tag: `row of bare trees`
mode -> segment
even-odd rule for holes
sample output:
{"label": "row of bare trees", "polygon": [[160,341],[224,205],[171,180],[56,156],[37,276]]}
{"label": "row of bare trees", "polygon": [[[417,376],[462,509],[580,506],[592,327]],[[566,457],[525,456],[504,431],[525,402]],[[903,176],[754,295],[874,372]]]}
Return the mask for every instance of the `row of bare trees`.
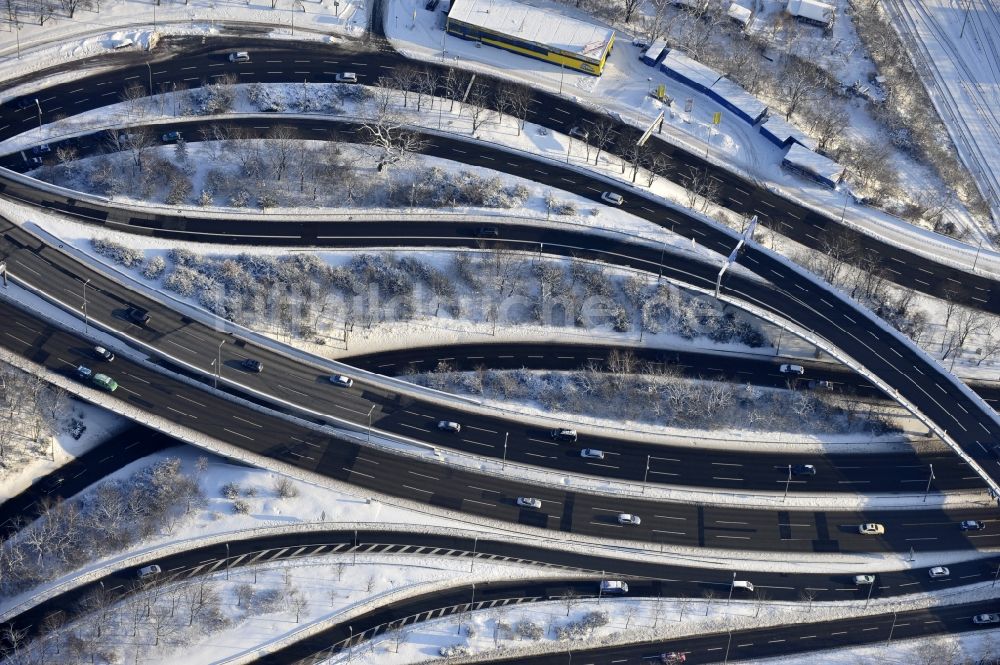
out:
{"label": "row of bare trees", "polygon": [[63,421],[70,411],[69,402],[65,392],[35,375],[4,364],[0,364],[0,468],[5,472],[15,471],[31,459],[44,456],[54,459],[54,437],[62,428]]}

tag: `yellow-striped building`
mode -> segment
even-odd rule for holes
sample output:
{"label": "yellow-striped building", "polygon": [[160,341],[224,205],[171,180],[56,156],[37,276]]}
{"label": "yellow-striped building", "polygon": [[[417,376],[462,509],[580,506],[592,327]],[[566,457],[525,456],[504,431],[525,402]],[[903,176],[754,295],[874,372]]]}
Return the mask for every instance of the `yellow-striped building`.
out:
{"label": "yellow-striped building", "polygon": [[615,33],[613,29],[567,17],[509,0],[453,0],[447,19],[447,32],[463,39],[480,42],[526,56],[539,59],[594,75],[600,75],[614,44]]}

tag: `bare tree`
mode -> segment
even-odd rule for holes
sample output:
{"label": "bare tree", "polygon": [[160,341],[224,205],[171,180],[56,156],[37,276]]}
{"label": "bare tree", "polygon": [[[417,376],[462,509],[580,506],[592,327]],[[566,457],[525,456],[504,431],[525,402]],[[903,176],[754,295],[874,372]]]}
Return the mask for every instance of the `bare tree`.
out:
{"label": "bare tree", "polygon": [[402,92],[403,96],[403,107],[407,109],[409,100],[410,93],[416,91],[421,73],[417,68],[411,65],[402,65],[395,68],[390,78],[391,86]]}
{"label": "bare tree", "polygon": [[781,74],[779,78],[780,91],[786,106],[785,119],[789,118],[801,104],[811,102],[822,88],[823,81],[816,67],[802,59],[793,57]]}
{"label": "bare tree", "polygon": [[532,91],[529,87],[522,85],[513,85],[505,89],[504,96],[506,100],[505,105],[508,114],[515,117],[519,136],[523,129],[533,101],[533,95]]}
{"label": "bare tree", "polygon": [[595,160],[594,164],[596,165],[603,150],[607,149],[614,144],[617,135],[617,131],[615,126],[610,119],[602,117],[590,129],[590,141],[596,149]]}
{"label": "bare tree", "polygon": [[368,135],[367,151],[376,161],[376,168],[379,173],[387,168],[402,161],[409,155],[423,149],[425,142],[420,136],[406,129],[400,119],[391,113],[373,118],[363,125],[363,129]]}
{"label": "bare tree", "polygon": [[472,124],[472,133],[474,134],[481,126],[490,121],[495,114],[493,110],[489,107],[491,90],[485,82],[477,81],[473,83],[469,93],[466,105]]}
{"label": "bare tree", "polygon": [[621,7],[623,19],[626,23],[630,23],[638,7],[642,4],[642,0],[622,0],[622,7]]}
{"label": "bare tree", "polygon": [[309,603],[307,598],[296,589],[290,598],[289,603],[290,608],[294,610],[295,614],[295,622],[299,624],[301,613],[308,609]]}
{"label": "bare tree", "polygon": [[573,588],[567,590],[566,594],[562,597],[566,607],[566,616],[569,616],[573,608],[579,601],[579,596]]}
{"label": "bare tree", "polygon": [[404,625],[402,619],[390,625],[389,636],[392,641],[394,649],[394,653],[398,653],[399,648],[408,640],[411,631],[404,630]]}

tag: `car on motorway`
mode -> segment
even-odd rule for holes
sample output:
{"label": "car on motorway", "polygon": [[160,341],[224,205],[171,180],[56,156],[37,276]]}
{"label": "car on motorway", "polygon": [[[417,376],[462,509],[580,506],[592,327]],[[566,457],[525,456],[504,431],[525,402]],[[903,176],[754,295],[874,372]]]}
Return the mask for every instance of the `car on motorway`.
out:
{"label": "car on motorway", "polygon": [[578,126],[574,126],[568,132],[570,136],[586,141],[589,137],[589,131],[582,127]]}
{"label": "car on motorway", "polygon": [[144,326],[149,323],[150,317],[148,311],[143,308],[132,306],[126,310],[125,315],[127,319],[136,324]]}
{"label": "car on motorway", "polygon": [[973,618],[973,623],[979,625],[1000,623],[1000,614],[994,613],[985,613],[976,615]]}
{"label": "car on motorway", "polygon": [[816,475],[816,470],[814,465],[810,464],[797,464],[791,466],[791,473],[793,476]]}
{"label": "car on motorway", "polygon": [[102,373],[96,373],[91,378],[91,383],[96,386],[112,394],[118,387],[118,383],[111,377]]}
{"label": "car on motorway", "polygon": [[249,358],[245,358],[241,363],[241,365],[245,370],[256,373],[261,373],[263,370],[263,365],[261,361],[255,359]]}
{"label": "car on motorway", "polygon": [[686,662],[686,654],[683,652],[666,652],[659,655],[659,662],[663,665],[678,665]]}
{"label": "car on motorway", "polygon": [[499,238],[499,231],[498,227],[492,226],[485,226],[483,227],[479,227],[475,232],[475,236],[478,238]]}
{"label": "car on motorway", "polygon": [[828,380],[812,380],[808,382],[808,388],[812,389],[832,391],[834,387],[832,382]]}
{"label": "car on motorway", "polygon": [[75,372],[79,378],[89,381],[93,375],[93,370],[86,366],[81,365],[76,368]]}
{"label": "car on motorway", "polygon": [[330,376],[329,379],[330,383],[337,385],[342,387],[349,388],[353,386],[353,379],[345,375],[336,374]]}
{"label": "car on motorway", "polygon": [[985,522],[977,520],[968,520],[960,522],[960,529],[964,531],[977,531],[982,530],[986,528]]}
{"label": "car on motorway", "polygon": [[104,347],[100,346],[96,346],[92,348],[92,352],[96,359],[105,361],[110,362],[115,359],[115,354]]}
{"label": "car on motorway", "polygon": [[52,152],[51,146],[46,143],[34,146],[31,151],[33,155],[37,156],[41,156],[49,154]]}
{"label": "car on motorway", "polygon": [[31,157],[26,160],[29,167],[32,168],[39,168],[44,166],[44,160],[40,157]]}
{"label": "car on motorway", "polygon": [[458,422],[450,421],[443,420],[438,422],[437,427],[439,430],[454,433],[459,433],[461,430],[461,426]]}
{"label": "car on motorway", "polygon": [[182,136],[181,132],[177,131],[169,131],[171,132],[164,133],[161,137],[161,141],[164,143],[175,143],[182,140]]}
{"label": "car on motorway", "polygon": [[248,52],[244,51],[238,51],[230,54],[229,59],[230,62],[239,63],[243,63],[250,62],[250,56]]}
{"label": "car on motorway", "polygon": [[859,525],[858,530],[859,534],[866,535],[883,535],[885,532],[885,526],[879,523],[866,523]]}
{"label": "car on motorway", "polygon": [[141,579],[149,577],[154,575],[158,575],[162,573],[162,569],[156,563],[151,565],[145,566],[138,570],[138,577]]}
{"label": "car on motorway", "polygon": [[941,566],[937,566],[929,569],[928,573],[931,578],[942,578],[950,576],[950,570],[946,567]]}
{"label": "car on motorway", "polygon": [[805,372],[804,368],[800,365],[792,364],[781,364],[779,370],[780,372],[786,374],[803,375]]}
{"label": "car on motorway", "polygon": [[875,576],[871,574],[861,574],[853,576],[853,581],[855,585],[868,585],[873,584],[875,580]]}
{"label": "car on motorway", "polygon": [[619,595],[628,594],[629,588],[626,582],[618,580],[605,580],[600,582],[600,592],[603,594],[617,594]]}
{"label": "car on motorway", "polygon": [[602,192],[601,197],[603,201],[612,205],[618,206],[622,205],[624,201],[623,197],[619,194],[611,192]]}
{"label": "car on motorway", "polygon": [[555,440],[562,442],[576,442],[578,438],[577,430],[565,428],[555,428],[550,431],[550,437]]}
{"label": "car on motorway", "polygon": [[344,72],[342,73],[337,73],[335,76],[335,81],[338,83],[357,83],[358,79],[357,74],[353,72]]}
{"label": "car on motorway", "polygon": [[624,525],[638,526],[641,525],[641,519],[638,515],[626,513],[622,513],[617,515],[617,520],[619,524]]}
{"label": "car on motorway", "polygon": [[542,504],[540,500],[536,498],[528,497],[517,497],[516,502],[517,506],[532,508],[541,508]]}
{"label": "car on motorway", "polygon": [[604,452],[600,450],[587,448],[582,450],[580,454],[582,458],[589,459],[596,459],[603,460],[605,457]]}

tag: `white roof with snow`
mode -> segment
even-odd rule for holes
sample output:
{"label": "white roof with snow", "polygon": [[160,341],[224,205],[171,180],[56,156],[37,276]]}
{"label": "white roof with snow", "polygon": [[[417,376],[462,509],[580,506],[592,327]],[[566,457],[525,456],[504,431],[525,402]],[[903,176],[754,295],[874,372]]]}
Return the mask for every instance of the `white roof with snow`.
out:
{"label": "white roof with snow", "polygon": [[786,11],[791,15],[805,18],[822,23],[829,23],[832,19],[835,8],[831,5],[815,0],[788,0],[786,7]]}
{"label": "white roof with snow", "polygon": [[510,0],[453,0],[448,16],[449,20],[454,20],[483,29],[522,40],[546,45],[570,53],[598,60],[614,35],[613,29],[585,22]]}
{"label": "white roof with snow", "polygon": [[733,106],[739,109],[751,118],[756,119],[767,111],[767,105],[735,83],[724,77],[718,79],[711,87],[712,91],[725,99]]}
{"label": "white roof with snow", "polygon": [[845,167],[824,156],[793,143],[783,159],[795,166],[824,178],[834,183],[839,180],[844,171]]}
{"label": "white roof with snow", "polygon": [[745,26],[749,23],[752,17],[752,12],[751,10],[736,3],[732,3],[727,11],[727,15]]}
{"label": "white roof with snow", "polygon": [[662,66],[667,67],[709,90],[720,77],[720,73],[688,57],[677,49],[671,49],[663,61]]}
{"label": "white roof with snow", "polygon": [[800,129],[788,122],[782,116],[770,116],[765,120],[764,125],[768,131],[782,140],[793,138],[806,147],[813,150],[817,147],[817,142],[806,136]]}

